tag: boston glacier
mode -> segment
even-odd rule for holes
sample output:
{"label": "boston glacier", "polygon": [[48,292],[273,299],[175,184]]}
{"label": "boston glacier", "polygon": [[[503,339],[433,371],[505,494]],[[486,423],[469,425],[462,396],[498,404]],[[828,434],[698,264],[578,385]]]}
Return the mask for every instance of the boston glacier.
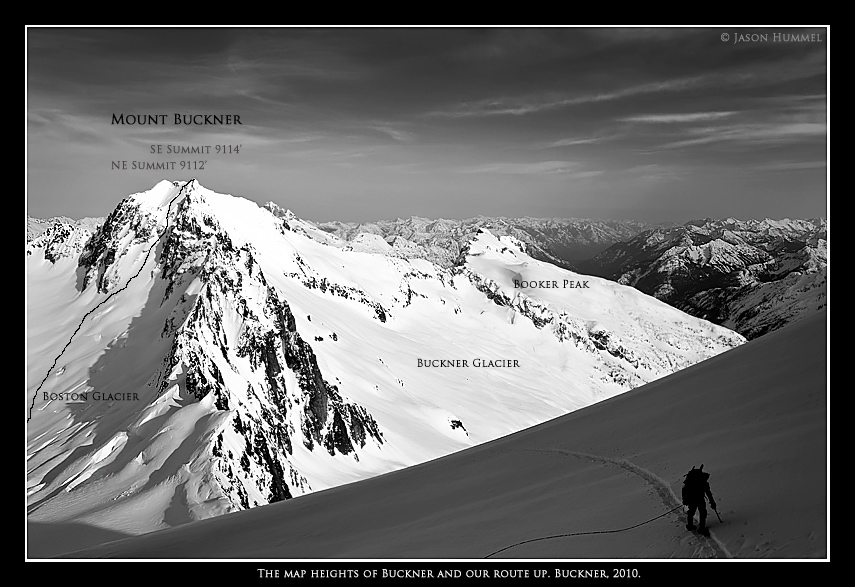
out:
{"label": "boston glacier", "polygon": [[574,272],[531,257],[520,240],[480,230],[449,266],[387,253],[371,234],[348,242],[291,213],[276,214],[244,198],[216,193],[194,181],[160,182],[151,190],[126,197],[98,228],[70,226],[49,229],[27,245],[27,520],[45,524],[77,523],[125,534],[138,534],[287,499],[403,468],[501,437],[638,387],[746,342],[743,336],[682,312],[628,286]]}

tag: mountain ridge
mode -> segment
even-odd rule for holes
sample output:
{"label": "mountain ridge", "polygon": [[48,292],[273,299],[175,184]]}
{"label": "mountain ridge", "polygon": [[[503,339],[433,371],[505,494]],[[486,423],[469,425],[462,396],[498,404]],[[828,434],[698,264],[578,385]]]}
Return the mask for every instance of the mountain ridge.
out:
{"label": "mountain ridge", "polygon": [[[482,229],[516,238],[530,256],[563,268],[607,278],[634,287],[695,316],[718,323],[753,339],[824,307],[827,258],[827,221],[823,218],[801,219],[768,219],[704,218],[691,220],[682,225],[568,218],[496,217],[479,216],[464,220],[417,217],[367,222],[307,222],[271,201],[263,206],[278,217],[296,219],[307,235],[311,232],[316,240],[324,241],[326,233],[342,240],[329,239],[324,242],[353,250],[395,256],[403,259],[422,258],[447,268],[456,266],[467,243]],[[63,246],[79,251],[102,219],[71,220],[63,217],[42,221],[29,218],[27,242],[36,238],[47,240],[46,255],[61,255]]]}
{"label": "mountain ridge", "polygon": [[707,219],[668,229],[655,229],[643,232],[629,241],[616,244],[583,264],[586,271],[637,288],[691,314],[726,326],[750,338],[755,338],[825,307],[827,274],[827,223],[824,219],[743,221],[733,219],[715,220]]}

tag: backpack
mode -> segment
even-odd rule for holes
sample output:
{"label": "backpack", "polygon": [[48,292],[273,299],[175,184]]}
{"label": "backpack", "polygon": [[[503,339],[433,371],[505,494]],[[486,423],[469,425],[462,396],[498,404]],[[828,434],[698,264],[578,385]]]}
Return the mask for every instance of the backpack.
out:
{"label": "backpack", "polygon": [[703,472],[703,464],[698,468],[693,467],[685,476],[682,489],[682,500],[684,504],[694,503],[699,501],[703,501],[703,497],[709,475],[708,473]]}

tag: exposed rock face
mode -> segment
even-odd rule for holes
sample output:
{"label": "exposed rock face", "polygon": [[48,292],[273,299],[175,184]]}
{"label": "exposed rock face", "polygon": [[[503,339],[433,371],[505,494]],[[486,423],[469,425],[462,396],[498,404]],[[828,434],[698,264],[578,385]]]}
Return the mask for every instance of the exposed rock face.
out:
{"label": "exposed rock face", "polygon": [[[378,424],[365,409],[343,398],[336,387],[325,380],[310,345],[300,336],[289,305],[268,282],[250,244],[237,248],[213,217],[204,212],[204,199],[191,190],[177,207],[159,259],[167,284],[164,304],[176,297],[186,317],[174,334],[172,350],[164,362],[160,384],[161,391],[182,380],[186,391],[198,400],[211,394],[218,409],[231,411],[231,426],[226,426],[214,438],[211,450],[217,482],[236,508],[244,508],[289,498],[312,488],[290,460],[295,442],[300,442],[310,451],[318,447],[330,454],[358,459],[357,450],[370,442],[384,442]],[[177,296],[195,281],[201,286],[191,303],[187,295]],[[166,333],[174,328],[174,319],[163,326]],[[235,380],[242,382],[237,390],[233,388]]]}
{"label": "exposed rock face", "polygon": [[113,265],[118,258],[123,257],[134,247],[148,245],[159,229],[158,219],[152,211],[144,210],[130,198],[126,198],[106,219],[103,224],[87,243],[79,259],[79,266],[85,269],[83,285],[84,290],[94,278],[100,293],[109,293],[120,280],[120,269]]}
{"label": "exposed rock face", "polygon": [[87,224],[82,224],[72,220],[63,218],[40,221],[32,219],[28,224],[26,255],[30,256],[37,249],[43,249],[45,257],[49,262],[54,263],[63,258],[74,258],[78,257],[95,231],[97,227]]}
{"label": "exposed rock face", "polygon": [[66,225],[72,227],[86,229],[89,235],[96,230],[104,222],[104,218],[84,218],[77,220],[62,216],[54,217],[45,219],[30,217],[26,217],[26,237],[25,242],[28,244],[36,239],[44,233],[55,224]]}

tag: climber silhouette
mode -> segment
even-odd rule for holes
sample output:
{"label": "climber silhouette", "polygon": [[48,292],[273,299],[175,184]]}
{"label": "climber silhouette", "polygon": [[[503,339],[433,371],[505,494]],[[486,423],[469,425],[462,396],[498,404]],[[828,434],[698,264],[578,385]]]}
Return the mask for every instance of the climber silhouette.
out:
{"label": "climber silhouette", "polygon": [[703,472],[703,465],[698,468],[693,467],[685,476],[682,492],[683,504],[688,507],[688,512],[686,528],[695,531],[694,516],[696,509],[699,515],[699,523],[697,529],[699,533],[705,536],[709,536],[709,531],[706,527],[706,519],[707,515],[705,498],[709,498],[711,508],[716,511],[716,503],[713,497],[708,481],[710,474]]}

